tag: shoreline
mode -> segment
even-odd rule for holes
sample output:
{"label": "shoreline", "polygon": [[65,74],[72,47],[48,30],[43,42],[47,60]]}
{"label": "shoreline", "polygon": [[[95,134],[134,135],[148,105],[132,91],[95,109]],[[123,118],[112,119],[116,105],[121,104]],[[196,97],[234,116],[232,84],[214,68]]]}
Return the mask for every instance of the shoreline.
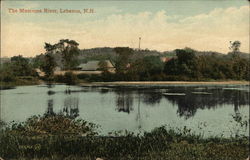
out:
{"label": "shoreline", "polygon": [[[159,86],[157,87],[165,86],[184,85],[249,85],[250,87],[250,81],[116,81],[112,82],[81,82],[73,85],[71,86],[90,87],[134,87],[150,87]],[[0,90],[11,89],[12,89],[18,86],[30,86],[37,85],[46,84],[46,82],[41,80],[40,79],[38,83],[26,83],[22,84],[16,83],[0,83]],[[61,84],[66,84],[64,83],[53,82],[52,84],[56,85]]]}
{"label": "shoreline", "polygon": [[80,83],[77,85],[82,86],[97,86],[95,87],[102,86],[149,86],[156,85],[154,86],[171,85],[250,85],[250,82],[248,81],[117,81],[115,82],[88,82]]}

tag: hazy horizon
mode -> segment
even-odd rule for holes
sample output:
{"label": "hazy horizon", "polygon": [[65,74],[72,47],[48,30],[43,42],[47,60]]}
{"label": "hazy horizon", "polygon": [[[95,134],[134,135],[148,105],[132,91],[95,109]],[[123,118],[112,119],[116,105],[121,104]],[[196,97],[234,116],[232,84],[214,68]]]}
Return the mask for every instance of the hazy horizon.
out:
{"label": "hazy horizon", "polygon": [[[196,50],[195,48],[185,47],[183,48],[175,48],[178,49],[182,49],[189,48],[199,52],[215,52],[223,54],[228,54],[229,52],[229,51],[226,53],[219,52],[210,50]],[[150,51],[154,51],[159,52],[163,54],[165,52],[171,52],[175,50],[176,49],[172,50],[168,50],[164,51],[155,50],[147,48],[143,49],[140,50],[144,50],[146,49]],[[27,58],[31,58],[41,54],[44,54],[45,53],[45,49],[44,48],[44,52],[31,56],[27,56],[22,54],[13,55],[15,56],[19,56],[20,55]],[[111,47],[105,46],[104,47],[100,47],[86,48],[78,48],[81,50],[87,50],[99,48],[115,48],[115,47]],[[13,56],[1,56],[0,58],[10,58]],[[131,48],[135,50],[139,48]],[[122,46],[125,47],[130,47],[128,46]],[[246,53],[247,52],[240,52],[242,53]],[[121,47],[119,46],[115,46],[117,47]],[[250,54],[250,53],[248,53],[246,54]]]}
{"label": "hazy horizon", "polygon": [[[78,42],[80,49],[121,46],[122,47],[138,48],[138,38],[142,36],[141,49],[157,50],[158,51],[170,51],[179,48],[189,47],[196,50],[203,51],[212,51],[222,53],[229,53],[229,41],[233,41],[238,40],[242,43],[240,49],[242,52],[249,53],[249,2],[233,0],[225,1],[206,1],[198,0],[192,1],[187,1],[72,1],[1,1],[1,57],[11,57],[17,55],[22,55],[26,57],[31,57],[45,52],[44,47],[44,41],[52,44],[56,43],[61,39],[72,39]],[[19,13],[20,9],[33,10],[42,10],[46,9],[53,10],[57,10],[57,13]],[[80,10],[82,14],[76,13],[60,13],[66,10]],[[13,13],[10,9],[17,9],[18,13]],[[89,13],[83,13],[84,9],[88,9]]]}

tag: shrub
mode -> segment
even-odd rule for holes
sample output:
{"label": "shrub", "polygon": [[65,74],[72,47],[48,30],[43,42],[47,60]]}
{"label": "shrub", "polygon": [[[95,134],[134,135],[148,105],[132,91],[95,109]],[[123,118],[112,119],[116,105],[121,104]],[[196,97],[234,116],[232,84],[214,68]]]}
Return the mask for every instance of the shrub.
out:
{"label": "shrub", "polygon": [[77,78],[83,80],[88,80],[89,79],[91,75],[87,74],[79,74],[78,73]]}
{"label": "shrub", "polygon": [[65,83],[71,85],[76,84],[78,80],[77,76],[71,72],[67,72],[63,75],[58,75],[54,76],[54,81],[62,83]]}
{"label": "shrub", "polygon": [[14,82],[16,80],[15,76],[14,76],[11,74],[3,74],[0,76],[0,80],[4,82]]}
{"label": "shrub", "polygon": [[61,83],[64,83],[65,82],[64,77],[64,75],[55,75],[54,77],[54,81]]}

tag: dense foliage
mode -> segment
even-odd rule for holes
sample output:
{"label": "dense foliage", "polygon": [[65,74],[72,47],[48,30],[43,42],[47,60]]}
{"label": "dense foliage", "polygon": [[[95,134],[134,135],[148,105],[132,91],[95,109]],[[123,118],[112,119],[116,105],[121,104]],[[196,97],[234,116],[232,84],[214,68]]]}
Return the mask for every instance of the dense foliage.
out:
{"label": "dense foliage", "polygon": [[29,118],[25,123],[15,123],[6,126],[0,130],[0,155],[6,159],[63,159],[95,159],[99,157],[105,158],[113,160],[120,159],[183,159],[187,160],[200,159],[217,160],[226,159],[230,160],[239,159],[245,159],[248,155],[249,143],[247,137],[240,137],[228,139],[216,137],[212,138],[202,138],[201,136],[192,134],[190,130],[184,127],[183,129],[177,132],[170,128],[162,127],[157,128],[150,132],[146,132],[142,134],[136,134],[129,132],[113,132],[108,136],[97,136],[95,131],[96,125],[92,124],[80,119],[76,120],[62,115],[53,115],[36,116]]}
{"label": "dense foliage", "polygon": [[224,80],[228,79],[235,80],[249,80],[250,78],[249,72],[250,66],[249,60],[242,58],[235,54],[231,57],[227,56],[222,57],[210,56],[196,56],[194,50],[187,49],[183,50],[176,50],[177,58],[174,58],[167,62],[165,65],[164,71],[167,76],[172,77],[170,76],[177,78],[173,80],[178,80],[178,78],[185,80],[210,80],[208,79],[217,80]]}
{"label": "dense foliage", "polygon": [[[46,42],[44,47],[46,52],[33,58],[25,58],[20,55],[18,56],[11,57],[9,61],[2,63],[0,70],[0,81],[4,83],[15,83],[21,79],[27,79],[27,75],[34,83],[34,77],[38,77],[37,69],[41,69],[45,74],[45,78],[41,78],[44,80],[52,80],[65,83],[70,83],[74,84],[78,82],[77,78],[84,81],[166,81],[176,81],[180,80],[189,81],[231,80],[250,80],[250,59],[249,54],[239,52],[240,41],[231,42],[230,47],[231,51],[227,54],[222,54],[214,52],[201,52],[189,48],[179,49],[169,52],[161,52],[145,50],[136,50],[128,47],[104,48],[99,48],[87,50],[79,50],[78,47],[79,44],[73,40],[63,39],[53,45]],[[76,69],[80,62],[86,62],[90,60],[99,60],[99,68],[104,73],[92,75],[84,74],[75,76],[67,73],[67,75],[63,76],[58,75],[54,76],[54,72],[57,68],[71,71]],[[106,60],[110,60],[115,68],[115,72],[109,72],[106,68]]]}
{"label": "dense foliage", "polygon": [[133,51],[126,48],[119,47],[119,51],[116,47],[117,57],[114,61],[115,63],[116,73],[109,73],[105,72],[100,76],[91,76],[86,80],[93,81],[158,81],[173,80],[196,81],[219,80],[250,80],[250,59],[242,57],[238,52],[233,53],[231,52],[226,55],[220,56],[213,54],[197,54],[197,51],[189,48],[182,49],[178,49],[174,51],[176,56],[169,58],[164,62],[162,61],[160,56],[150,56],[135,58],[137,59],[132,58],[134,53]]}
{"label": "dense foliage", "polygon": [[34,68],[33,68],[29,58],[24,58],[24,57],[20,55],[18,56],[14,56],[7,62],[6,62],[0,66],[0,86],[8,86],[12,84],[20,85],[21,84],[37,84],[38,80],[37,78],[38,76]]}
{"label": "dense foliage", "polygon": [[48,78],[50,78],[54,75],[54,71],[56,66],[55,60],[52,54],[53,53],[49,53],[49,52],[45,54],[44,57],[43,61],[44,61],[41,66],[40,65],[41,70],[45,72],[45,76]]}

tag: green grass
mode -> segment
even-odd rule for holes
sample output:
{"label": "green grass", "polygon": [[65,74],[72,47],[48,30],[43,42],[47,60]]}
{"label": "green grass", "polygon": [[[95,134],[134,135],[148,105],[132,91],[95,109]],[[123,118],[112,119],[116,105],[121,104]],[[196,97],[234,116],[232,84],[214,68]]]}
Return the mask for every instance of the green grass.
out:
{"label": "green grass", "polygon": [[56,160],[66,159],[71,160],[91,160],[99,157],[110,160],[132,160],[136,159],[147,160],[159,159],[170,160],[224,160],[247,159],[249,152],[249,138],[243,136],[235,138],[219,138],[217,137],[205,138],[193,134],[185,129],[179,132],[164,127],[160,127],[140,135],[129,132],[125,134],[120,134],[114,133],[109,136],[103,136],[97,135],[95,131],[97,126],[82,120],[71,119],[67,117],[59,115],[54,116],[36,116],[29,118],[25,123],[13,123],[15,124],[5,126],[1,131],[0,136],[0,156],[6,159],[41,160],[51,159]]}

